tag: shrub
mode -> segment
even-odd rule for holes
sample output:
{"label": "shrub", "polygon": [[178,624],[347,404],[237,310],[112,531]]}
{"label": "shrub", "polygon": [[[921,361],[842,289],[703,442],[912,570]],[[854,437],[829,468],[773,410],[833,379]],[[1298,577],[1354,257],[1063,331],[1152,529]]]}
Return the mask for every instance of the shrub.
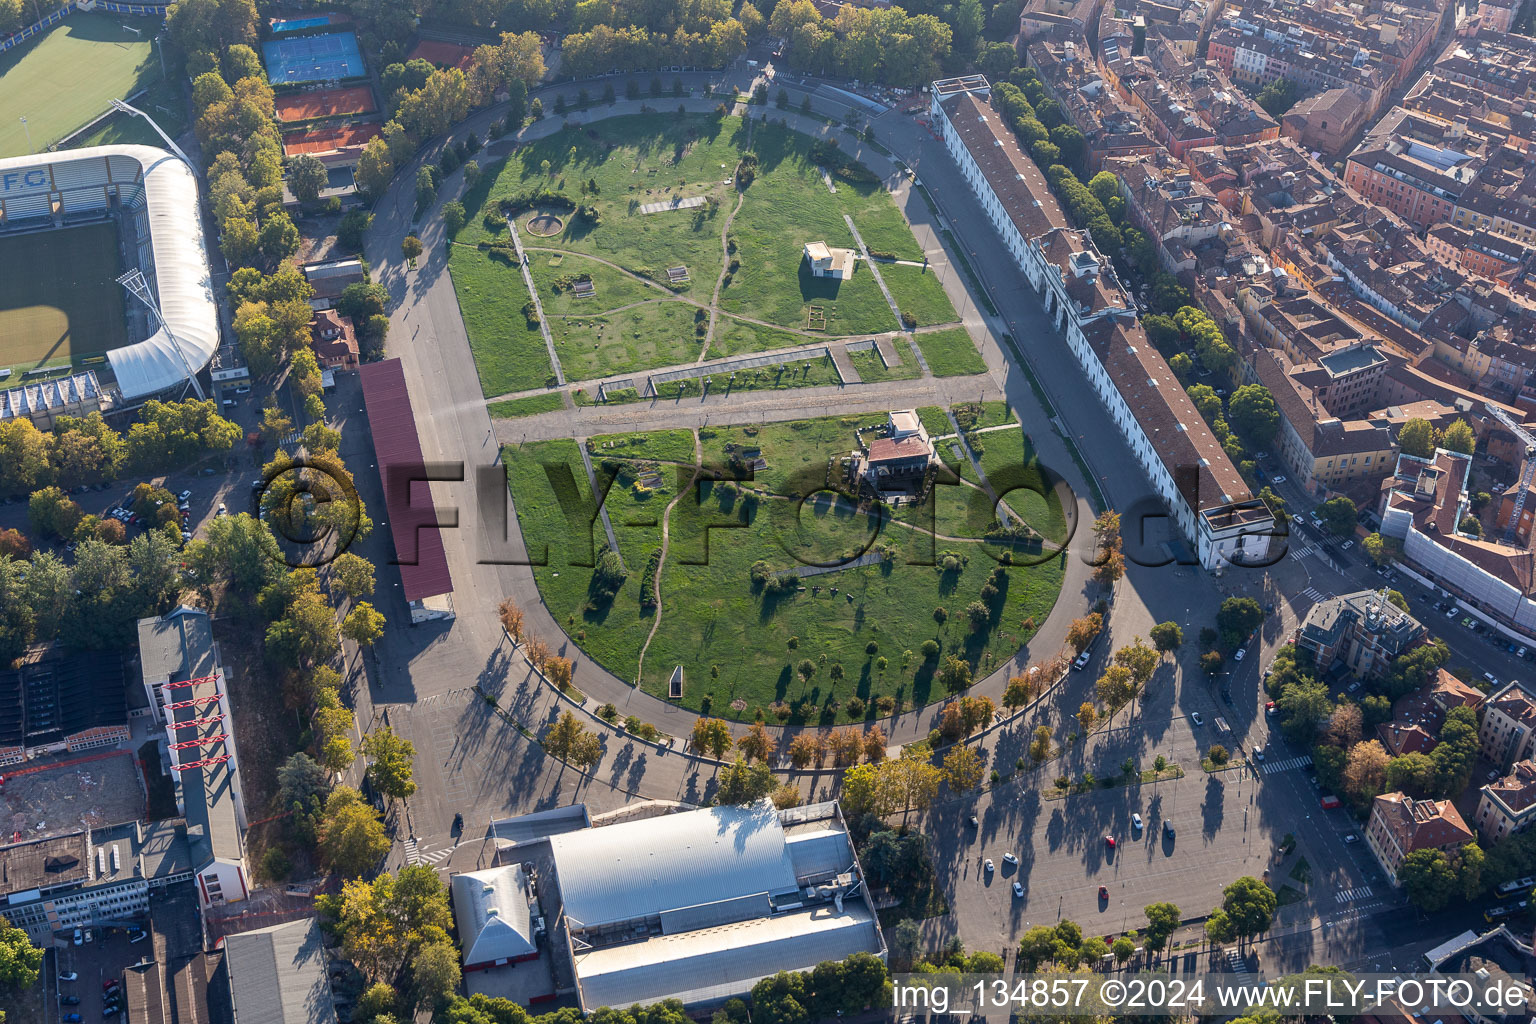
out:
{"label": "shrub", "polygon": [[605,703],[597,711],[598,716],[611,723],[613,723],[618,717],[618,712],[615,706],[611,703]]}
{"label": "shrub", "polygon": [[1225,747],[1219,744],[1213,744],[1209,749],[1207,753],[1207,757],[1215,766],[1222,766],[1228,763],[1229,757],[1229,753]]}

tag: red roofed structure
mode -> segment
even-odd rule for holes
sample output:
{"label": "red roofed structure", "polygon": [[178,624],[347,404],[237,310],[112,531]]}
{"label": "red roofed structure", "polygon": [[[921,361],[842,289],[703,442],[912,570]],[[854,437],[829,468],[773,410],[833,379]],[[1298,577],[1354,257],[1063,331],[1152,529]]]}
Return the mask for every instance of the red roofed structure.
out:
{"label": "red roofed structure", "polygon": [[412,623],[453,617],[452,584],[443,542],[431,501],[427,473],[402,366],[398,358],[361,366],[359,372],[405,598],[411,607]]}

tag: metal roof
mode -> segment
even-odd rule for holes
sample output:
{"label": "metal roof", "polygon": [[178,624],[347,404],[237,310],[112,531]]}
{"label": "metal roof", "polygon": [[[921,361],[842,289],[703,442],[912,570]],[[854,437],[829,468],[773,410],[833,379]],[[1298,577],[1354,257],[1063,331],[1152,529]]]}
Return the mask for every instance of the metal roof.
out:
{"label": "metal roof", "polygon": [[230,935],[224,939],[225,960],[234,1005],[236,1024],[336,1024],[337,1018],[329,987],[322,936],[314,917],[249,932]]}
{"label": "metal roof", "polygon": [[681,934],[654,937],[645,941],[597,949],[574,956],[582,1007],[589,1011],[602,1006],[623,1007],[675,996],[688,1005],[725,999],[749,991],[756,981],[781,971],[809,970],[822,961],[841,960],[857,952],[881,953],[881,943],[873,915],[861,898],[846,902],[840,913],[831,905]]}
{"label": "metal roof", "polygon": [[[442,538],[429,494],[423,454],[400,359],[394,359],[362,365],[359,372],[387,508],[388,519],[406,600],[412,602],[452,592],[452,583]],[[413,481],[420,481],[421,501],[412,503]]]}
{"label": "metal roof", "polygon": [[550,839],[565,911],[575,927],[589,928],[761,893],[782,893],[796,890],[796,878],[780,817],[767,801],[753,807],[713,807],[557,835]]}
{"label": "metal roof", "polygon": [[451,883],[454,911],[465,965],[483,964],[526,955],[537,951],[532,936],[526,877],[518,864],[455,875]]}

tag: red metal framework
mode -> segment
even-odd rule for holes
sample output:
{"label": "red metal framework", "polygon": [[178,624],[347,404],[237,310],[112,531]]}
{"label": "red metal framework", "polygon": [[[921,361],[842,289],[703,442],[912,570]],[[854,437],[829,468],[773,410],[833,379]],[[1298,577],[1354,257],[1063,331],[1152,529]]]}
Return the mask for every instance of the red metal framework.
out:
{"label": "red metal framework", "polygon": [[193,769],[209,767],[227,762],[231,759],[231,755],[226,754],[193,762],[189,762],[172,766],[175,771],[185,771]]}
{"label": "red metal framework", "polygon": [[190,687],[206,682],[216,682],[219,677],[218,673],[197,677],[193,677],[183,681],[175,681],[164,684],[167,689],[172,689]]}
{"label": "red metal framework", "polygon": [[179,729],[209,725],[222,721],[226,717],[222,714],[217,715],[171,723],[171,729]]}
{"label": "red metal framework", "polygon": [[173,750],[180,750],[212,745],[227,738],[227,734],[222,733],[204,738],[172,744],[169,745],[168,749]]}
{"label": "red metal framework", "polygon": [[163,710],[170,711],[212,703],[221,699],[223,693],[216,693],[210,696],[199,697],[187,700],[164,705]]}

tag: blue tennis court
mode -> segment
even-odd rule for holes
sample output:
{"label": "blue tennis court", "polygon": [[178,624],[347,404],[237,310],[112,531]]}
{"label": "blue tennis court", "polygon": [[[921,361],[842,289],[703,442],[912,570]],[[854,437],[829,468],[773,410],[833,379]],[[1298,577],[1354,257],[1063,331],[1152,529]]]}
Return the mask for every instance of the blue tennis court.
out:
{"label": "blue tennis court", "polygon": [[347,32],[268,41],[263,44],[263,56],[271,84],[276,85],[362,77],[365,71],[354,33]]}
{"label": "blue tennis court", "polygon": [[325,15],[296,19],[284,19],[274,20],[270,23],[271,31],[277,34],[292,32],[307,29],[324,27],[330,24],[330,15]]}

